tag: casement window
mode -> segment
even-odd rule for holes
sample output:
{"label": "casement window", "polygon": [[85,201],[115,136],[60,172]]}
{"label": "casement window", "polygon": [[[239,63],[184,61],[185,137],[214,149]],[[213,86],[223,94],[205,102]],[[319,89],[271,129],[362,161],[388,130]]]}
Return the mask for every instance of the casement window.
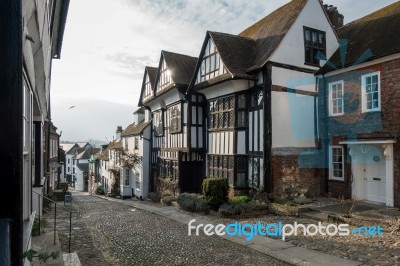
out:
{"label": "casement window", "polygon": [[68,164],[70,164],[70,158],[68,158],[67,161]]}
{"label": "casement window", "polygon": [[128,151],[129,146],[128,143],[128,139],[126,138],[125,137],[124,142],[125,146],[124,144],[125,148],[125,151]]}
{"label": "casement window", "polygon": [[179,103],[177,104],[172,106],[168,108],[169,124],[169,132],[172,133],[177,133],[181,132],[182,125],[181,112],[181,103]]}
{"label": "casement window", "polygon": [[215,77],[218,76],[219,71],[220,67],[220,56],[212,40],[210,39],[209,38],[207,46],[205,49],[201,65],[199,70],[198,77],[198,82],[202,82],[204,81]]}
{"label": "casement window", "polygon": [[344,150],[342,146],[330,146],[330,173],[329,177],[331,181],[332,180],[344,181]]}
{"label": "casement window", "polygon": [[210,101],[209,104],[208,129],[212,129],[231,128],[235,126],[235,96],[230,96],[228,97],[222,98]]}
{"label": "casement window", "polygon": [[160,159],[159,164],[159,176],[162,177],[166,178],[170,178],[174,180],[178,180],[179,178],[179,174],[178,161],[170,160],[166,160]]}
{"label": "casement window", "polygon": [[139,149],[139,137],[135,137],[134,140],[134,148],[135,150]]}
{"label": "casement window", "polygon": [[237,100],[237,127],[247,127],[247,115],[248,117],[247,108],[247,98],[245,94],[240,94],[242,95],[238,95]]}
{"label": "casement window", "polygon": [[163,89],[171,84],[171,75],[169,70],[166,65],[165,60],[163,60],[162,63],[160,72],[159,76],[158,87],[157,89],[158,91]]}
{"label": "casement window", "polygon": [[153,112],[153,127],[154,135],[157,136],[162,136],[164,132],[163,121],[163,113],[161,109],[160,111]]}
{"label": "casement window", "polygon": [[361,85],[362,105],[362,112],[380,111],[381,109],[380,83],[380,72],[376,72],[368,74],[362,76],[361,79],[362,87]]}
{"label": "casement window", "polygon": [[236,182],[234,183],[236,187],[241,188],[247,188],[248,186],[247,176],[248,166],[248,158],[244,156],[237,156],[236,159]]}
{"label": "casement window", "polygon": [[254,158],[250,158],[248,164],[249,168],[249,172],[248,183],[249,188],[260,188],[261,182],[261,175],[262,177],[261,170],[261,164],[262,158],[260,157],[252,157]]}
{"label": "casement window", "polygon": [[326,43],[325,32],[306,27],[304,27],[304,33],[305,55],[305,64],[316,65],[314,66],[319,66],[320,62],[317,58],[318,53],[319,53],[325,56],[326,54]]}
{"label": "casement window", "polygon": [[124,180],[124,184],[125,186],[129,186],[129,181],[130,183],[129,176],[129,172],[130,172],[129,168],[125,168],[124,171],[125,169]]}
{"label": "casement window", "polygon": [[69,166],[67,171],[70,172],[70,168]]}
{"label": "casement window", "polygon": [[343,98],[344,92],[344,85],[343,81],[338,81],[329,84],[329,112],[330,116],[334,116],[341,115],[344,113],[344,102]]}
{"label": "casement window", "polygon": [[73,169],[73,174],[75,174],[75,167],[73,167],[73,168],[72,171]]}
{"label": "casement window", "polygon": [[222,155],[208,155],[207,158],[208,177],[225,178],[229,179],[229,184],[234,184],[234,156]]}
{"label": "casement window", "polygon": [[263,92],[262,90],[258,90],[252,93],[251,92],[250,99],[250,109],[253,110],[258,110],[263,108]]}
{"label": "casement window", "polygon": [[140,184],[141,182],[140,177],[140,173],[138,172],[137,171],[136,176],[135,182],[136,190],[139,190],[140,192]]}

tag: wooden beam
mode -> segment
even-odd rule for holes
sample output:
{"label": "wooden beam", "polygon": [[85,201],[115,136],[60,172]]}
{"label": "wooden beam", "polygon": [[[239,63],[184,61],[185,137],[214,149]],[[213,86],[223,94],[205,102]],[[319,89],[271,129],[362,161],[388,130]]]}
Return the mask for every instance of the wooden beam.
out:
{"label": "wooden beam", "polygon": [[263,92],[264,98],[263,105],[264,115],[264,119],[263,124],[264,122],[263,151],[264,151],[263,156],[264,161],[263,165],[264,169],[264,181],[265,191],[268,193],[272,193],[273,189],[272,184],[273,186],[272,167],[272,122],[271,103],[272,77],[271,79],[272,71],[272,64],[267,63],[265,68],[263,70]]}

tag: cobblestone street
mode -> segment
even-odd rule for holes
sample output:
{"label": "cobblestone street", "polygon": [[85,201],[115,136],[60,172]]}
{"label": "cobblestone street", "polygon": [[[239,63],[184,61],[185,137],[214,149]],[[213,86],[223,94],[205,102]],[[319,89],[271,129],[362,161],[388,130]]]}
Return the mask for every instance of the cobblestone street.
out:
{"label": "cobblestone street", "polygon": [[[116,202],[109,201],[96,197],[73,193],[74,204],[81,210],[81,218],[75,219],[72,251],[76,251],[83,265],[189,265],[288,265],[273,258],[253,250],[217,237],[197,236],[188,236],[187,226],[172,220]],[[68,235],[62,232],[66,229],[66,225],[59,231],[64,253],[67,248]],[[102,251],[102,255],[98,254],[98,250]]]}

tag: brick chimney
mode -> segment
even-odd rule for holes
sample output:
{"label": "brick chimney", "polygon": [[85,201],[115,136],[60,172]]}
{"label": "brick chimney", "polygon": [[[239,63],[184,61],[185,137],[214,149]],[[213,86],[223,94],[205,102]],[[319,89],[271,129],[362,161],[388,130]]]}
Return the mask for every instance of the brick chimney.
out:
{"label": "brick chimney", "polygon": [[121,139],[121,134],[123,130],[122,131],[122,126],[117,126],[116,135],[116,141],[120,141]]}
{"label": "brick chimney", "polygon": [[338,8],[332,5],[323,4],[323,1],[320,2],[324,5],[323,6],[325,11],[330,21],[334,27],[336,29],[343,26],[344,22],[344,16],[341,14],[339,13]]}

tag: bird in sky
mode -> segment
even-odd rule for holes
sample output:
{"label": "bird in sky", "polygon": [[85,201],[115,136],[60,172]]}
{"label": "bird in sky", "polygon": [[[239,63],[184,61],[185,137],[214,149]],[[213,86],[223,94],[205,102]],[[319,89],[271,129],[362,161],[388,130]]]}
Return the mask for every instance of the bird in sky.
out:
{"label": "bird in sky", "polygon": [[70,109],[75,108],[77,106],[72,106],[70,107],[68,108]]}

